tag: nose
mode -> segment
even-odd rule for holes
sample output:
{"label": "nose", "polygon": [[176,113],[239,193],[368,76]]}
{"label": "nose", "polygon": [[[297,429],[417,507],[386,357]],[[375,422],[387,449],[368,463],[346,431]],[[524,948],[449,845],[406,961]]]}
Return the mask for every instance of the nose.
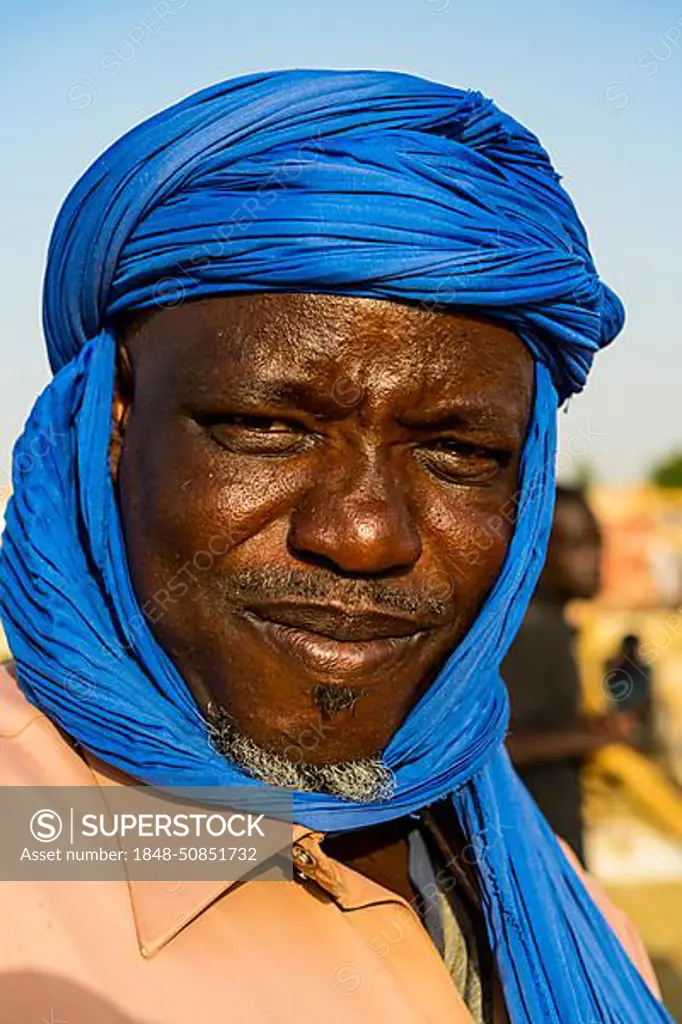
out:
{"label": "nose", "polygon": [[422,551],[421,536],[410,508],[406,483],[400,479],[382,457],[356,454],[355,458],[345,458],[343,463],[327,470],[304,495],[291,518],[288,539],[291,552],[301,559],[314,562],[344,573],[362,575],[395,574],[407,571],[418,561]]}

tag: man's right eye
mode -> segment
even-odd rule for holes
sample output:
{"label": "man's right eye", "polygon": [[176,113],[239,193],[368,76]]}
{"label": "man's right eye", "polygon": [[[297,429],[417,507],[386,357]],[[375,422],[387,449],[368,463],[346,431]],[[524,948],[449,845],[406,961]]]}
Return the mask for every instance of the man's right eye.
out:
{"label": "man's right eye", "polygon": [[296,454],[308,448],[311,440],[311,435],[301,424],[275,417],[242,414],[207,418],[202,424],[215,442],[228,450],[244,454],[263,455]]}
{"label": "man's right eye", "polygon": [[234,426],[261,431],[268,433],[277,432],[291,432],[293,425],[287,421],[270,417],[247,415],[229,416],[224,422]]}

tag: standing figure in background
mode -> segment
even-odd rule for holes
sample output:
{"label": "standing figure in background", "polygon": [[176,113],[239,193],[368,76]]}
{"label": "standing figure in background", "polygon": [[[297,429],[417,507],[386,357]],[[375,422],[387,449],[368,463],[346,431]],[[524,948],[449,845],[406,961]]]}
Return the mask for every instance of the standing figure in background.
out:
{"label": "standing figure in background", "polygon": [[651,677],[651,669],[642,656],[640,649],[640,638],[634,634],[627,634],[622,639],[617,653],[605,663],[604,689],[614,710],[630,712],[636,721],[635,745],[643,754],[654,754],[656,747],[653,716],[653,707]]}
{"label": "standing figure in background", "polygon": [[580,678],[573,650],[574,630],[565,617],[565,606],[572,599],[591,599],[599,591],[602,543],[600,528],[581,490],[559,486],[557,490],[553,525],[544,570],[520,630],[502,666],[502,674],[509,690],[512,713],[508,749],[518,773],[555,832],[564,839],[584,862],[580,772],[586,758],[608,742],[629,740],[635,728],[633,716],[625,710],[587,719],[580,711]]}

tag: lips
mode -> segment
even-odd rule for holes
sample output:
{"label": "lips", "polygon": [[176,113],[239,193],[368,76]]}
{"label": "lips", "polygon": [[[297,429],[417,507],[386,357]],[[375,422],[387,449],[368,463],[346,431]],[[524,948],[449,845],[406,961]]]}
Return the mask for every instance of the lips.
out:
{"label": "lips", "polygon": [[431,632],[432,627],[404,617],[372,612],[363,614],[351,613],[338,606],[305,605],[283,602],[249,609],[246,613],[247,620],[256,628],[263,639],[278,651],[317,672],[344,678],[362,676],[392,667],[417,645]]}
{"label": "lips", "polygon": [[329,605],[309,605],[287,602],[281,602],[250,609],[253,613],[266,620],[297,629],[319,634],[341,642],[358,642],[397,637],[408,637],[428,627],[408,618],[374,612],[360,613],[352,613],[339,606]]}

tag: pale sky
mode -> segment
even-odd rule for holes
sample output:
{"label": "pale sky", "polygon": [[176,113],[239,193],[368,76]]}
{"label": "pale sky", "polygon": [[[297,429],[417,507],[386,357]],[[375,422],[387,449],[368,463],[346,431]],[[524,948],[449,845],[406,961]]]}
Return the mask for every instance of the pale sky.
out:
{"label": "pale sky", "polygon": [[0,167],[0,222],[5,230],[0,255],[3,384],[0,411],[0,493],[7,487],[10,450],[37,394],[49,380],[40,324],[41,281],[50,226],[69,187],[105,146],[138,121],[199,88],[244,72],[280,67],[391,68],[482,91],[541,136],[585,220],[601,276],[621,294],[628,311],[628,326],[610,350],[600,355],[587,390],[561,418],[561,468],[570,474],[581,456],[590,460],[603,481],[636,480],[653,460],[682,444],[682,359],[676,302],[682,293],[679,246],[682,241],[682,196],[680,110],[682,95],[682,5],[666,0],[572,0],[570,5],[553,0],[355,0],[265,0],[235,3],[230,0],[118,0],[117,4],[0,0],[0,102],[2,106],[3,158]]}

